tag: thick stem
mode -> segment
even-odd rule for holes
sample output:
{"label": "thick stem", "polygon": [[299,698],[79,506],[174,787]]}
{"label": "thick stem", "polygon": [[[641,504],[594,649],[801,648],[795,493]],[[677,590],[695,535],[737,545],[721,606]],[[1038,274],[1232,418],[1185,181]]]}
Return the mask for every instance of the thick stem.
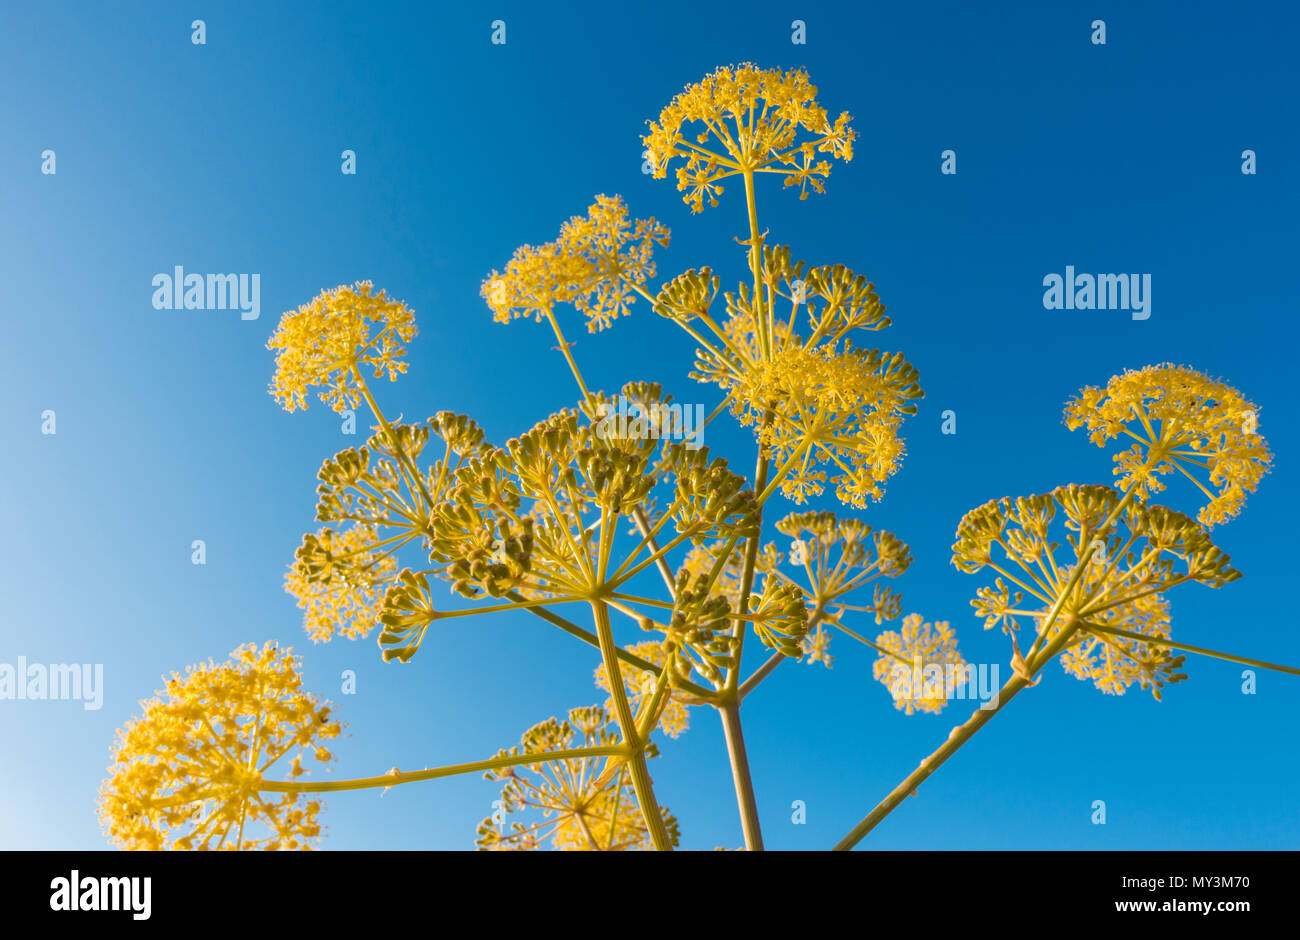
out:
{"label": "thick stem", "polygon": [[[952,729],[946,742],[929,756],[839,842],[834,847],[834,851],[844,851],[852,848],[870,831],[910,795],[914,795],[918,787],[995,715],[1000,712],[1013,697],[1030,684],[1029,680],[1017,673],[998,692],[996,708],[978,708],[968,721]],[[1063,649],[1073,638],[1077,627],[1072,620],[1063,625],[1056,637],[1044,647],[1032,666],[1028,668],[1031,675]]]}
{"label": "thick stem", "polygon": [[735,700],[717,707],[721,716],[741,820],[746,849],[750,851],[760,851],[764,848],[754,792],[739,714],[739,704]]}
{"label": "thick stem", "polygon": [[638,732],[621,674],[607,608],[603,602],[593,604],[600,648],[615,705],[615,712],[625,743],[630,749],[628,765],[639,807],[656,850],[670,852],[672,848],[661,812],[656,800],[644,753],[644,742]]}

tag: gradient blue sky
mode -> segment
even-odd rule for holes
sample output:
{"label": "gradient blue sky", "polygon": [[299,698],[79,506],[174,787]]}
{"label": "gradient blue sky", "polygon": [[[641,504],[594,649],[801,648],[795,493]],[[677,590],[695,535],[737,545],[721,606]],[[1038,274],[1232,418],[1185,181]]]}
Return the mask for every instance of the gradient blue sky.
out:
{"label": "gradient blue sky", "polygon": [[[272,638],[303,652],[308,686],[335,701],[349,726],[334,774],[354,777],[488,757],[538,720],[596,700],[594,651],[524,615],[449,623],[408,666],[382,664],[372,639],[312,646],[281,580],[302,532],[313,527],[314,475],[324,457],[355,443],[323,405],[289,416],[265,393],[274,362],[264,346],[281,313],[338,284],[367,278],[414,306],[420,328],[405,379],[381,390],[385,409],[418,420],[443,408],[470,413],[500,442],[575,398],[568,373],[542,326],[493,324],[477,287],[520,243],[545,241],[598,193],[622,193],[636,216],[654,215],[674,232],[660,275],[710,263],[730,281],[742,276],[743,199],[728,191],[720,208],[692,218],[671,184],[641,175],[639,133],[682,86],[731,61],[808,69],[829,111],[851,110],[862,137],[852,164],[835,166],[825,195],[802,202],[773,185],[758,192],[762,225],[812,263],[841,262],[873,279],[896,324],[878,339],[917,364],[927,396],[907,429],[907,464],[864,518],[908,540],[917,562],[898,584],[908,610],[955,623],[968,661],[1007,664],[1004,638],[982,631],[967,602],[981,581],[951,568],[949,547],[960,515],[987,499],[1110,479],[1109,457],[1060,423],[1066,397],[1123,369],[1172,359],[1225,378],[1257,402],[1277,465],[1240,519],[1215,534],[1246,578],[1217,593],[1194,585],[1173,593],[1175,636],[1280,662],[1300,662],[1293,610],[1297,446],[1295,369],[1297,136],[1293,105],[1300,18],[1291,4],[954,3],[569,4],[504,2],[469,10],[424,4],[207,3],[6,3],[0,19],[0,264],[6,276],[3,433],[0,661],[104,663],[105,705],[0,701],[0,848],[105,848],[93,808],[114,733],[172,670]],[[1240,668],[1198,658],[1161,705],[1142,692],[1111,698],[1049,666],[1044,683],[1015,702],[863,844],[875,848],[1296,848],[1300,841],[1295,721],[1300,680],[1261,672],[1256,696],[1241,695]],[[808,849],[830,846],[970,713],[960,702],[940,716],[903,716],[871,676],[872,653],[841,637],[833,670],[787,663],[742,710],[769,847]],[[325,848],[468,848],[497,791],[478,776],[329,798]],[[698,710],[692,730],[652,763],[661,798],[680,819],[687,848],[741,844],[717,717]],[[567,320],[590,384],[610,390],[631,379],[658,379],[681,401],[717,400],[690,380],[691,342],[641,304],[632,318],[593,338]],[[1065,268],[1152,273],[1153,315],[1043,309],[1041,278]],[[152,309],[150,278],[177,265],[196,272],[260,272],[262,315]],[[711,447],[750,467],[752,443],[722,424],[708,431]],[[1194,491],[1174,485],[1167,502],[1194,509]],[[957,150],[958,175],[939,174],[940,151]],[[207,46],[191,45],[189,22],[206,19]],[[507,20],[507,45],[489,44],[489,23]],[[339,173],[341,150],[357,151],[357,176]],[[207,566],[190,565],[190,542],[207,541]],[[1107,46],[1089,43],[1093,19],[1107,20]],[[342,670],[358,672],[358,694],[340,695]],[[1258,152],[1258,176],[1239,172],[1245,148]],[[807,21],[807,45],[790,44],[792,19]],[[57,436],[39,434],[44,409],[57,411]],[[57,151],[57,176],[39,173],[44,149]],[[939,434],[944,409],[957,411],[958,434]],[[792,801],[807,803],[807,825],[790,824]],[[1095,799],[1107,801],[1107,825],[1090,824]]]}

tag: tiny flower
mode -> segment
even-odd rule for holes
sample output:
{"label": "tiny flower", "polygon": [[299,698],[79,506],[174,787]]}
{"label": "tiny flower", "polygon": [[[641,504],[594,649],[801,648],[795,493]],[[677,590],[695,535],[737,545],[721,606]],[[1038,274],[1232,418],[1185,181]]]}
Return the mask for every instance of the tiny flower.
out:
{"label": "tiny flower", "polygon": [[320,388],[319,398],[339,413],[356,407],[362,396],[361,366],[371,367],[376,378],[386,375],[392,381],[408,367],[401,358],[416,333],[413,311],[403,303],[389,298],[383,290],[373,294],[371,281],[363,281],[321,292],[313,301],[283,315],[277,330],[266,346],[276,352],[276,372],[269,390],[287,411],[306,408],[306,399],[312,388]]}
{"label": "tiny flower", "polygon": [[[549,842],[555,849],[603,851],[649,850],[652,846],[649,830],[640,812],[627,772],[607,773],[609,758],[587,756],[532,763],[486,772],[485,778],[503,782],[499,809],[510,816],[524,815],[528,822],[510,819],[501,823],[489,816],[478,825],[476,844],[480,850],[534,850]],[[620,737],[609,713],[599,706],[572,709],[566,722],[551,718],[524,732],[520,746],[499,752],[499,757],[619,744]],[[663,820],[671,844],[676,845],[679,838],[678,822],[664,809]],[[649,747],[647,757],[657,756],[654,747]]]}
{"label": "tiny flower", "polygon": [[1117,484],[1125,493],[1133,489],[1141,500],[1165,488],[1162,476],[1177,471],[1199,488],[1209,500],[1200,510],[1199,519],[1208,528],[1228,521],[1241,511],[1248,493],[1254,492],[1273,459],[1265,439],[1257,430],[1258,408],[1235,389],[1190,368],[1165,364],[1127,371],[1110,379],[1105,389],[1086,387],[1066,405],[1065,422],[1070,429],[1085,428],[1098,447],[1123,434],[1137,442],[1115,456]]}
{"label": "tiny flower", "polygon": [[803,200],[810,189],[821,193],[831,165],[818,154],[850,161],[856,132],[849,127],[850,115],[845,111],[832,122],[816,100],[817,90],[803,70],[761,69],[748,62],[736,66],[722,67],[676,96],[662,112],[657,122],[649,122],[649,133],[642,139],[657,178],[665,178],[670,164],[677,160],[678,189],[694,213],[702,211],[705,200],[713,207],[724,188],[720,181],[738,174],[762,171],[783,176],[785,187],[798,187]]}
{"label": "tiny flower", "polygon": [[315,642],[327,641],[337,636],[353,639],[366,636],[378,621],[385,588],[398,571],[397,561],[390,555],[375,548],[378,538],[372,526],[357,526],[341,532],[326,528],[305,536],[285,580],[286,590],[297,599],[299,608],[304,609],[304,629]]}
{"label": "tiny flower", "polygon": [[586,217],[574,216],[564,224],[557,240],[538,247],[526,245],[519,248],[503,272],[493,271],[482,283],[481,294],[493,310],[494,319],[505,324],[518,317],[533,315],[540,319],[553,314],[555,305],[569,303],[586,316],[591,333],[610,326],[613,320],[628,313],[635,300],[634,289],[654,276],[653,245],[667,246],[670,233],[653,219],[630,221],[626,205],[619,196],[610,197],[598,194]]}
{"label": "tiny flower", "polygon": [[126,849],[308,849],[320,837],[320,801],[303,799],[302,793],[260,793],[260,786],[274,764],[287,758],[289,778],[302,775],[301,757],[307,752],[322,762],[333,758],[322,743],[341,733],[329,706],[303,691],[298,657],[269,643],[260,650],[252,643],[234,650],[230,662],[192,666],[184,676],[173,673],[160,696],[143,703],[144,712],[118,732],[109,777],[100,788],[99,815],[108,838]]}
{"label": "tiny flower", "polygon": [[964,675],[966,664],[958,650],[955,633],[947,622],[925,623],[920,613],[904,616],[900,631],[885,631],[876,638],[876,645],[882,653],[873,666],[874,677],[888,688],[897,708],[910,715],[917,711],[939,713],[947,703],[947,684],[954,677]]}

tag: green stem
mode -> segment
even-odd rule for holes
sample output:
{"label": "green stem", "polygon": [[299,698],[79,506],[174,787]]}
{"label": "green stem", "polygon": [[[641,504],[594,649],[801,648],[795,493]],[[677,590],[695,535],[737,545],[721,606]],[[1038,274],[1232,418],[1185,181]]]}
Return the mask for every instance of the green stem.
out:
{"label": "green stem", "polygon": [[1080,625],[1083,630],[1119,636],[1141,641],[1148,644],[1195,653],[1235,663],[1262,668],[1294,675],[1300,675],[1300,668],[1282,665],[1170,640],[1113,627],[1108,627],[1084,621]]}
{"label": "green stem", "polygon": [[746,847],[747,851],[760,851],[764,848],[755,797],[739,714],[739,701],[733,700],[725,704],[716,706],[722,721]]}
{"label": "green stem", "polygon": [[622,744],[587,748],[559,750],[495,758],[487,760],[410,772],[392,773],[376,777],[314,782],[260,780],[256,788],[262,792],[329,792],[393,786],[397,785],[538,762],[604,756],[621,756],[628,751]]}
{"label": "green stem", "polygon": [[638,732],[633,714],[630,707],[620,669],[607,608],[603,602],[595,602],[592,606],[597,625],[599,643],[615,707],[616,716],[625,742],[630,750],[627,759],[634,789],[641,812],[656,850],[671,851],[671,845],[661,812],[656,800],[644,753],[644,742]]}
{"label": "green stem", "polygon": [[[526,610],[595,648],[600,650],[600,643],[597,635],[554,613],[545,607],[531,607]],[[658,675],[664,671],[661,667],[620,647],[616,647],[616,656],[621,660],[637,668]],[[680,689],[700,698],[710,699],[715,696],[716,692],[685,680],[679,680],[678,685]],[[523,596],[510,591],[506,596],[523,601]]]}
{"label": "green stem", "polygon": [[[837,851],[849,850],[910,795],[915,794],[917,788],[995,715],[999,713],[1013,697],[1030,684],[1029,679],[1017,674],[1004,685],[997,695],[995,708],[978,708],[967,722],[952,729],[945,743],[930,755],[843,838],[833,848]],[[1043,648],[1036,660],[1026,666],[1031,676],[1071,642],[1078,625],[1071,619],[1063,624],[1056,637]]]}
{"label": "green stem", "polygon": [[407,455],[400,445],[395,431],[378,406],[359,367],[353,362],[352,371],[361,392],[368,406],[380,424],[397,455],[404,474],[408,476],[408,485],[413,482],[425,500],[425,512],[433,506],[433,501],[427,487],[423,476],[416,465],[413,458]]}

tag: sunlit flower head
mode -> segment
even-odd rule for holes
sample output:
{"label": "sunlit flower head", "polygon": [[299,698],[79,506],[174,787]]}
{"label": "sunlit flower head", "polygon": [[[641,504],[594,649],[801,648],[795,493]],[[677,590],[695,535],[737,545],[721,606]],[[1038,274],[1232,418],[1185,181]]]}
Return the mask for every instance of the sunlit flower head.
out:
{"label": "sunlit flower head", "polygon": [[[775,468],[785,472],[781,486],[785,496],[800,505],[832,484],[840,501],[859,508],[882,496],[885,482],[899,469],[906,450],[900,432],[903,419],[916,413],[915,401],[923,397],[918,371],[899,354],[855,347],[852,337],[860,330],[877,331],[891,325],[872,283],[841,264],[811,268],[792,260],[787,246],[763,246],[759,268],[760,298],[743,282],[736,293],[725,293],[727,320],[718,330],[725,335],[724,346],[698,350],[693,379],[716,384],[729,395],[729,409],[742,425],[753,427]],[[717,293],[717,278],[707,269],[688,271],[666,284],[656,298],[656,311],[688,327],[697,318],[713,324],[709,312]],[[794,332],[801,324],[809,329],[806,337]]]}
{"label": "sunlit flower head", "polygon": [[947,703],[949,687],[963,680],[966,663],[958,650],[955,633],[947,622],[926,623],[920,614],[912,613],[904,617],[899,631],[885,631],[876,638],[876,645],[882,652],[873,667],[874,677],[888,688],[897,708],[910,715],[917,711],[939,713]]}
{"label": "sunlit flower head", "polygon": [[[623,851],[652,849],[651,835],[638,807],[627,766],[617,758],[585,756],[518,765],[487,772],[485,778],[503,782],[498,813],[483,820],[478,827],[476,843],[480,850],[532,850],[548,846],[561,850]],[[567,722],[551,718],[527,730],[521,738],[521,746],[498,752],[501,757],[552,751],[618,745],[621,740],[610,714],[598,705],[570,710]],[[676,845],[680,834],[675,818],[663,808],[663,819],[671,845]],[[646,757],[658,755],[653,745],[647,748]]]}
{"label": "sunlit flower head", "polygon": [[366,636],[379,620],[381,603],[388,584],[399,570],[393,555],[376,547],[379,538],[372,526],[357,526],[341,532],[326,528],[306,535],[286,576],[285,587],[304,611],[304,628],[314,641],[327,641],[336,636],[352,639]]}
{"label": "sunlit flower head", "polygon": [[802,200],[810,189],[821,193],[831,164],[819,154],[850,161],[857,132],[849,127],[850,117],[846,111],[832,122],[816,100],[817,90],[803,70],[761,69],[749,63],[719,68],[675,97],[642,139],[656,178],[665,178],[670,164],[676,159],[678,187],[693,212],[701,211],[706,200],[714,207],[723,188],[720,181],[738,174],[760,171],[782,175],[786,187],[798,187]]}
{"label": "sunlit flower head", "polygon": [[[1061,663],[1067,673],[1081,680],[1091,680],[1097,689],[1107,694],[1122,695],[1136,682],[1141,689],[1150,689],[1157,701],[1161,699],[1163,685],[1185,680],[1188,676],[1180,671],[1186,658],[1158,640],[1169,641],[1171,633],[1170,604],[1161,593],[1134,596],[1115,606],[1099,610],[1087,619],[1100,627],[1124,630],[1150,639],[1141,639],[1083,628],[1061,656]],[[1082,592],[1095,596],[1108,588],[1100,583],[1105,576],[1113,583],[1118,577],[1112,572],[1107,575],[1104,565],[1093,564],[1084,572]],[[1059,620],[1052,630],[1052,636],[1064,627]]]}
{"label": "sunlit flower head", "polygon": [[1163,475],[1177,472],[1191,481],[1207,497],[1198,517],[1207,527],[1227,522],[1241,511],[1248,493],[1254,492],[1273,459],[1265,439],[1259,432],[1259,409],[1235,389],[1189,368],[1165,364],[1127,371],[1111,378],[1105,388],[1086,387],[1066,405],[1065,422],[1071,430],[1084,427],[1098,447],[1122,435],[1136,442],[1115,456],[1117,485],[1126,492],[1132,489],[1143,499],[1164,489]]}
{"label": "sunlit flower head", "polygon": [[[792,467],[781,488],[785,496],[800,505],[832,485],[840,501],[860,509],[883,496],[885,482],[900,469],[906,449],[900,431],[905,417],[916,413],[914,401],[922,396],[916,369],[899,354],[826,345],[809,348],[794,341],[781,342],[770,358],[754,356],[740,372],[718,370],[707,376],[732,393],[731,410],[741,424],[752,427],[775,467]],[[737,330],[738,345],[750,339]]]}
{"label": "sunlit flower head", "polygon": [[386,375],[392,381],[408,367],[402,359],[406,344],[417,334],[412,309],[386,295],[384,291],[374,292],[369,280],[321,292],[313,301],[283,315],[278,328],[266,347],[276,351],[276,372],[269,390],[287,411],[306,408],[306,399],[312,389],[319,389],[319,399],[339,412],[355,408],[361,399],[360,370],[369,366],[376,378]]}
{"label": "sunlit flower head", "polygon": [[569,303],[586,316],[589,332],[605,328],[620,316],[628,314],[636,298],[633,289],[654,276],[653,245],[667,246],[670,232],[653,219],[632,220],[621,197],[598,195],[585,216],[575,216],[563,225],[558,239],[540,246],[524,245],[518,249],[502,274],[494,270],[482,283],[481,294],[494,312],[494,319],[505,324],[518,317],[533,315],[540,320],[560,304]]}
{"label": "sunlit flower head", "polygon": [[184,676],[173,674],[158,697],[142,703],[145,712],[118,732],[109,777],[100,788],[99,813],[105,832],[112,841],[126,849],[310,849],[320,834],[320,802],[296,793],[259,792],[259,786],[277,762],[286,762],[289,779],[302,775],[304,755],[323,762],[333,759],[324,744],[342,731],[329,706],[303,691],[298,659],[288,649],[248,644],[233,651],[231,661],[192,666]]}
{"label": "sunlit flower head", "polygon": [[1171,652],[1169,607],[1163,593],[1186,582],[1218,588],[1240,577],[1227,555],[1213,545],[1206,530],[1192,518],[1159,505],[1123,504],[1123,494],[1111,487],[1067,485],[1047,494],[992,501],[967,513],[959,525],[952,562],[961,570],[973,573],[989,568],[998,574],[993,583],[978,589],[972,604],[988,630],[995,627],[1014,635],[1026,618],[1033,624],[1035,634],[1042,634],[1052,609],[1058,610],[1043,639],[1048,642],[1071,630],[1061,659],[1067,671],[1080,679],[1090,679],[1104,692],[1121,695],[1134,681],[1160,698],[1162,685],[1186,678],[1179,672],[1184,658]]}

